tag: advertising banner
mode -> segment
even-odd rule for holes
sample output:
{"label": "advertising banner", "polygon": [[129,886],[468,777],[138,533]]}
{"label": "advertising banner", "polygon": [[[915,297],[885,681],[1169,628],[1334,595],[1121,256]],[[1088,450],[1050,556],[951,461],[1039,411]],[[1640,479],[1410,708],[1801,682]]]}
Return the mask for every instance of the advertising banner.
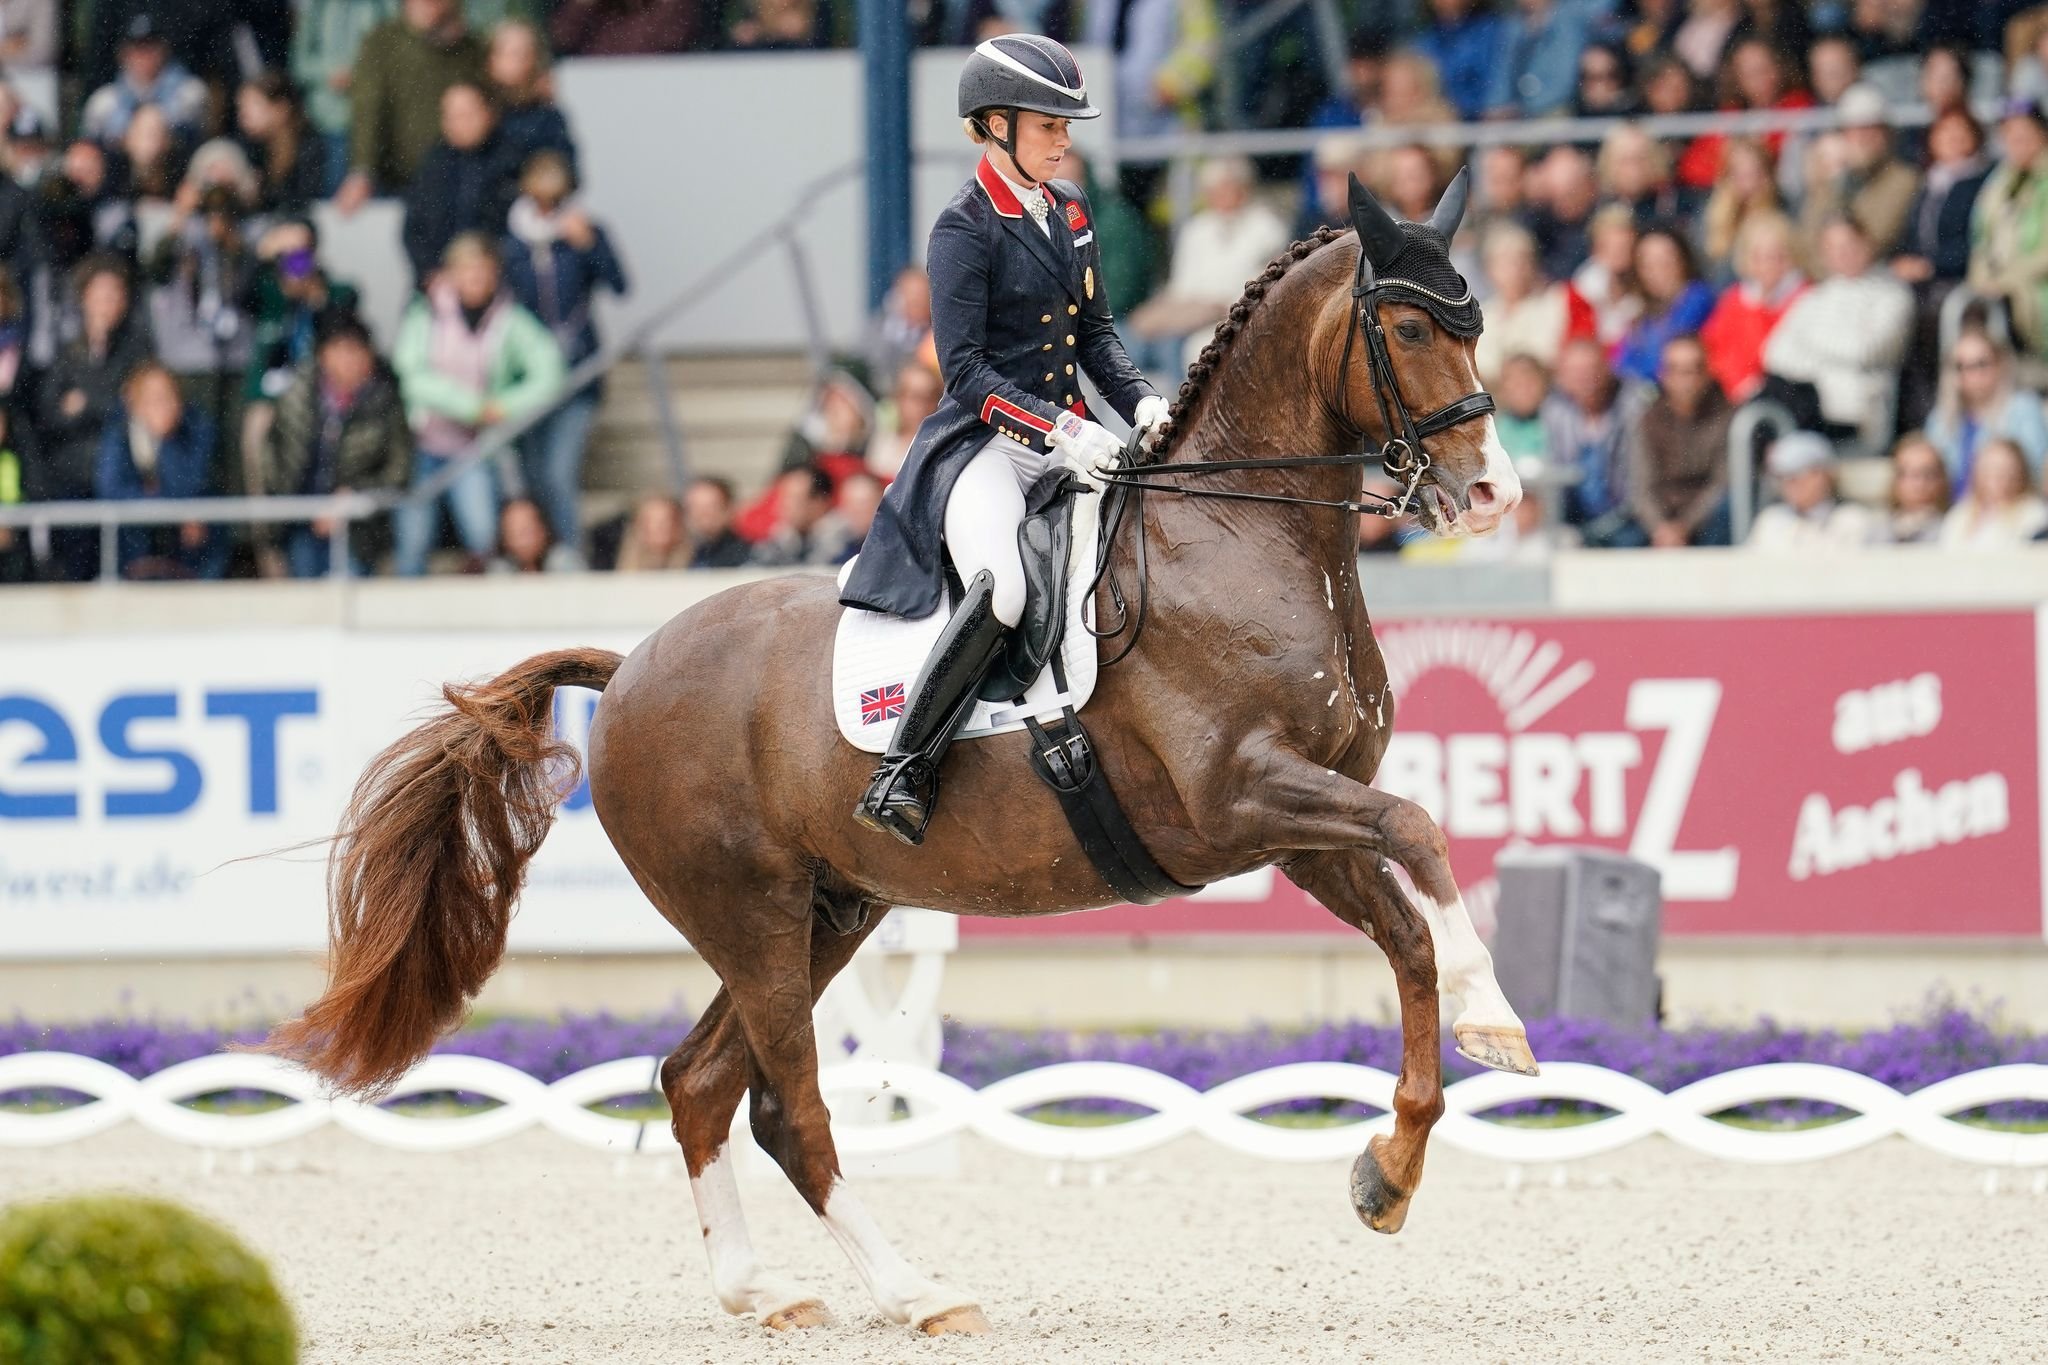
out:
{"label": "advertising banner", "polygon": [[[558,633],[389,633],[267,630],[11,639],[0,645],[0,958],[260,953],[325,947],[324,846],[365,763],[438,701],[442,681],[480,678],[562,643]],[[613,852],[579,787],[533,865],[510,938],[514,948],[607,951],[682,948],[680,937],[648,907]],[[557,729],[580,742],[598,694],[566,688],[555,699]],[[595,632],[578,642],[627,651],[638,641],[629,633]]]}
{"label": "advertising banner", "polygon": [[[1494,856],[1512,845],[1572,844],[1618,849],[1655,864],[1663,874],[1669,934],[2039,936],[2043,931],[2041,649],[2034,612],[1775,617],[1385,622],[1377,627],[1399,715],[1376,785],[1429,808],[1448,832],[1453,867],[1482,928],[1491,919]],[[442,681],[483,677],[564,642],[557,632],[248,631],[8,639],[0,648],[0,958],[262,953],[324,946],[324,848],[362,766],[436,701]],[[536,860],[511,936],[518,950],[675,951],[682,942],[638,894],[578,789]],[[1269,869],[1214,886],[1190,901],[1037,920],[963,920],[963,938],[1208,934],[1352,934]],[[598,697],[570,688],[555,699],[558,731],[580,742]],[[628,651],[632,634],[598,631],[575,642]]]}
{"label": "advertising banner", "polygon": [[[2040,699],[2034,612],[1766,617],[1392,622],[1375,627],[1398,708],[1397,726],[1374,785],[1424,805],[1447,831],[1453,868],[1483,929],[1491,914],[1494,857],[1510,845],[1583,844],[1624,851],[1661,869],[1667,934],[2039,936],[2043,931]],[[966,921],[965,937],[1148,932],[1330,932],[1336,922],[1283,879],[1214,888],[1209,903],[1123,909],[1056,920]]]}

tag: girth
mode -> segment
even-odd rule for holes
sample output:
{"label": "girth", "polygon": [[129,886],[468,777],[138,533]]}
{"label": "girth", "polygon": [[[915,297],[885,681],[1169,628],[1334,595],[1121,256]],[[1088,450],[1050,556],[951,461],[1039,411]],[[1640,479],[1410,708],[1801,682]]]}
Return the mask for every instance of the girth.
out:
{"label": "girth", "polygon": [[[1159,867],[1128,820],[1096,758],[1091,741],[1070,705],[1048,727],[1032,716],[1024,720],[1033,742],[1031,761],[1034,771],[1053,791],[1070,826],[1092,866],[1117,895],[1126,903],[1147,905],[1196,892],[1202,888],[1180,884]],[[1056,653],[1050,663],[1062,692],[1067,686],[1062,662]]]}

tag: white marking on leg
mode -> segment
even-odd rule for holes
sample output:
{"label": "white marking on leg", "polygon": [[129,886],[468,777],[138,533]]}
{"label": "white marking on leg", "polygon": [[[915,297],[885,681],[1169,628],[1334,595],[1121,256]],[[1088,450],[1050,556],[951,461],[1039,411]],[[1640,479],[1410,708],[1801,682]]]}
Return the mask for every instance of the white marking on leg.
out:
{"label": "white marking on leg", "polygon": [[730,1146],[722,1147],[709,1165],[690,1181],[710,1264],[714,1290],[724,1310],[735,1315],[753,1314],[761,1320],[811,1298],[794,1285],[763,1273],[750,1243],[733,1168]]}
{"label": "white marking on leg", "polygon": [[1418,891],[1413,899],[1429,925],[1433,941],[1441,991],[1459,1001],[1462,1009],[1453,1024],[1523,1030],[1522,1022],[1507,1001],[1495,978],[1490,954],[1478,936],[1461,896],[1444,907]]}
{"label": "white marking on leg", "polygon": [[886,1317],[898,1324],[919,1326],[949,1311],[977,1306],[975,1295],[957,1287],[943,1286],[919,1274],[890,1243],[862,1204],[846,1187],[843,1177],[834,1183],[828,1195],[822,1222],[850,1259]]}

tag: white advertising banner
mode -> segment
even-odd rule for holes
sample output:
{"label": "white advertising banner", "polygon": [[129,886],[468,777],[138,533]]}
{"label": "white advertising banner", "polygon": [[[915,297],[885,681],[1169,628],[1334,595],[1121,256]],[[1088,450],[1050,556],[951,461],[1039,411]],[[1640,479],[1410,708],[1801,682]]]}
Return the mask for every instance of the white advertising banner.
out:
{"label": "white advertising banner", "polygon": [[[330,629],[11,639],[0,645],[0,959],[315,951],[325,946],[324,844],[364,763],[434,705],[443,681],[487,677],[532,654],[574,643],[629,651],[638,637],[610,630],[588,633],[366,633]],[[577,951],[684,950],[685,943],[645,901],[614,854],[580,786],[569,798],[533,867],[510,938],[514,949]],[[566,688],[555,700],[557,730],[580,744],[597,701],[596,693]]]}

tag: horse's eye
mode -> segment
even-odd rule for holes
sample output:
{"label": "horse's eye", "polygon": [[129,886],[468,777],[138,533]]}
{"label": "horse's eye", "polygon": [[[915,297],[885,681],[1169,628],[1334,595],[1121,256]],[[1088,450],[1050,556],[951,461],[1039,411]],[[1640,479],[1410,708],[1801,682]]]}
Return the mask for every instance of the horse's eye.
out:
{"label": "horse's eye", "polygon": [[1427,329],[1419,322],[1412,320],[1404,320],[1396,325],[1396,333],[1403,341],[1413,344],[1419,344],[1427,340]]}

